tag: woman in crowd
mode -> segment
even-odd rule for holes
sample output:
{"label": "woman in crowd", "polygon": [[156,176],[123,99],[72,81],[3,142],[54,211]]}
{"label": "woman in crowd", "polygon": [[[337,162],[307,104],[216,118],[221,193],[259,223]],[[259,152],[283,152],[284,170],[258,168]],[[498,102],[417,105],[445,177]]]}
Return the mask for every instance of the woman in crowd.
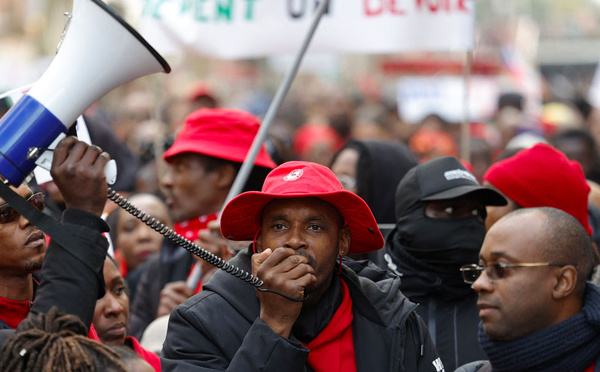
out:
{"label": "woman in crowd", "polygon": [[112,346],[120,346],[124,345],[134,350],[140,357],[148,362],[156,371],[160,371],[160,361],[157,355],[144,349],[135,338],[131,336],[127,336],[127,332],[129,325],[129,302],[128,289],[123,278],[120,274],[117,264],[112,257],[107,256],[105,260],[103,273],[106,286],[106,294],[101,298],[97,300],[94,314],[93,323],[98,339],[104,344]]}

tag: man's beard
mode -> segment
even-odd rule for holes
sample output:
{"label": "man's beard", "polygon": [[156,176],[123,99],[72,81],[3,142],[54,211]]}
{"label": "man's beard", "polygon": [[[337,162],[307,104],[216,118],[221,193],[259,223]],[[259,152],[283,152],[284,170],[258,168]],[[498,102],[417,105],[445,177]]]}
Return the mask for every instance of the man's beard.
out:
{"label": "man's beard", "polygon": [[41,259],[34,260],[30,260],[25,263],[25,267],[27,271],[31,272],[39,270],[42,268],[43,260],[43,258],[39,258]]}

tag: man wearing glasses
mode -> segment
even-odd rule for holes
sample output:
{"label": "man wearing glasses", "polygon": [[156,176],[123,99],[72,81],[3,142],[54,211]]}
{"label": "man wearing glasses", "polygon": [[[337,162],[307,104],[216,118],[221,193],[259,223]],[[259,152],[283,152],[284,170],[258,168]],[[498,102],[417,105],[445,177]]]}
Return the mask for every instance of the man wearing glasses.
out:
{"label": "man wearing glasses", "polygon": [[[0,200],[0,241],[2,245],[0,252],[0,329],[15,328],[28,314],[38,282],[31,276],[34,271],[41,269],[43,260],[47,247],[46,238],[42,231],[34,226],[9,205]],[[44,199],[41,193],[33,194],[30,188],[24,184],[15,190],[19,195],[26,199],[40,211],[44,209]]]}
{"label": "man wearing glasses", "polygon": [[592,271],[594,257],[591,239],[582,225],[569,214],[555,208],[542,207],[516,210],[503,217],[488,231],[479,255],[479,264],[465,265],[461,269],[465,283],[470,283],[477,294],[480,320],[479,340],[490,362],[475,362],[462,366],[456,372],[489,371],[551,371],[592,372],[600,365],[600,288],[586,283]]}
{"label": "man wearing glasses", "polygon": [[[34,271],[41,270],[47,248],[46,235],[0,197],[0,329],[16,329],[19,324],[30,313],[39,283],[33,275]],[[103,167],[110,158],[107,153],[103,153],[97,146],[89,146],[70,136],[61,142],[54,154],[60,154],[54,162],[52,174],[57,183],[61,183],[61,190],[65,196],[68,211],[63,214],[62,222],[71,229],[82,228],[93,228],[96,232],[108,231],[107,226],[100,218],[106,197],[106,182],[102,183],[104,179]],[[42,211],[45,207],[43,194],[31,192],[33,191],[24,183],[18,187],[11,187],[17,194],[26,199],[37,209]],[[54,303],[64,309],[66,303]],[[86,283],[78,276],[79,285]],[[79,299],[73,298],[72,302],[77,303]],[[86,290],[92,291],[96,288],[90,287]],[[94,238],[90,232],[90,239]],[[82,245],[81,250],[85,250]]]}

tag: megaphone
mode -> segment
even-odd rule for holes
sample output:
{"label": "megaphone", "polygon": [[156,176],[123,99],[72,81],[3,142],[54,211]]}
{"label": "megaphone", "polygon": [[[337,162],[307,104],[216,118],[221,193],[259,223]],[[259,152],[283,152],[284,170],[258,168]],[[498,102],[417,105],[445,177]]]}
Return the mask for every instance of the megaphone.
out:
{"label": "megaphone", "polygon": [[168,64],[148,42],[111,8],[99,0],[74,0],[72,13],[68,13],[68,19],[57,54],[48,68],[32,87],[5,115],[0,121],[0,172],[12,185],[19,186],[35,167],[35,158],[27,155],[33,149],[45,149],[60,135],[66,132],[74,123],[79,115],[93,103],[116,87],[127,82],[152,73],[160,72],[169,73],[171,69]]}

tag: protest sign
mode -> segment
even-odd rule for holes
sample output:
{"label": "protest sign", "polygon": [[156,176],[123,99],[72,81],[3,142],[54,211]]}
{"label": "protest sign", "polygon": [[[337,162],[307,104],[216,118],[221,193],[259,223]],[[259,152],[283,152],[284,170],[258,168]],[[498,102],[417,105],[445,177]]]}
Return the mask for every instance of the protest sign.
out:
{"label": "protest sign", "polygon": [[[212,57],[232,59],[241,58],[253,58],[294,53],[299,47],[319,0],[144,0],[143,11],[140,23],[140,33],[162,54],[176,54],[183,50]],[[414,51],[460,51],[471,50],[473,45],[474,0],[330,0],[329,6],[308,51],[318,53],[392,53]]]}

